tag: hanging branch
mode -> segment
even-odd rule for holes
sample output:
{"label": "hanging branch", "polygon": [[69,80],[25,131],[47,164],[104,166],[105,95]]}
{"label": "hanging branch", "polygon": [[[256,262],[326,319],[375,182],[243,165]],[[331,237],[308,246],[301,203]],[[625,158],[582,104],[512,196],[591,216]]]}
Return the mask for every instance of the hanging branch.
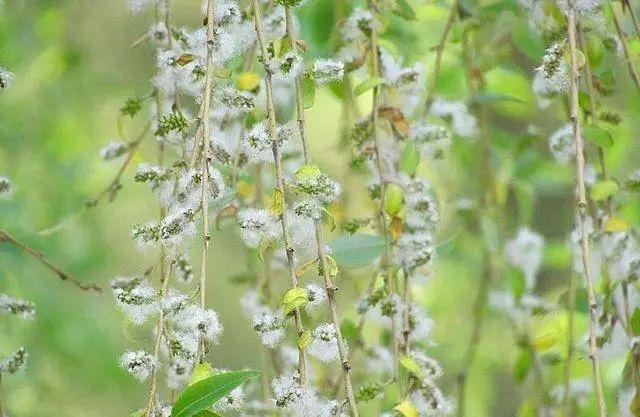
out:
{"label": "hanging branch", "polygon": [[[268,131],[271,141],[274,160],[276,181],[276,187],[274,191],[282,197],[283,203],[279,217],[282,229],[282,235],[284,243],[287,260],[287,266],[291,284],[293,288],[298,288],[299,285],[295,270],[295,266],[293,258],[294,250],[291,244],[290,225],[287,213],[287,204],[285,194],[285,183],[280,150],[277,139],[277,131],[275,105],[273,95],[272,74],[268,64],[269,55],[266,42],[262,18],[262,13],[259,0],[252,0],[255,28],[260,48],[262,62],[265,72],[265,83],[268,125]],[[304,348],[298,346],[299,357],[298,362],[298,370],[300,377],[300,385],[304,387],[307,383],[306,364],[306,352]],[[296,329],[299,337],[304,333],[304,328],[301,315],[299,308],[294,309],[294,317]]]}
{"label": "hanging branch", "polygon": [[592,363],[593,372],[600,417],[606,417],[607,413],[597,349],[597,306],[590,262],[590,246],[586,223],[587,219],[587,204],[585,180],[585,168],[584,147],[581,134],[581,127],[579,121],[579,79],[580,71],[577,58],[577,19],[573,0],[569,0],[569,6],[567,14],[568,20],[568,33],[570,53],[570,89],[571,119],[576,158],[577,202],[577,209],[579,217],[579,223],[582,263],[586,280],[589,306],[589,357]]}
{"label": "hanging branch", "polygon": [[76,278],[71,274],[66,272],[59,267],[47,258],[46,259],[45,254],[30,247],[24,243],[16,239],[3,229],[0,229],[0,242],[8,242],[10,243],[25,253],[30,255],[56,274],[61,280],[69,282],[81,290],[90,291],[102,292],[102,288],[98,285],[93,283],[84,282]]}
{"label": "hanging branch", "polygon": [[[210,244],[211,237],[209,227],[209,212],[208,208],[209,200],[208,192],[209,184],[209,166],[212,159],[211,150],[208,142],[210,135],[210,116],[211,98],[213,79],[213,57],[214,35],[214,0],[207,0],[207,62],[204,91],[202,119],[202,127],[201,131],[202,135],[201,143],[203,155],[202,162],[202,183],[201,206],[203,222],[203,242],[201,264],[200,291],[200,307],[204,310],[206,299],[207,259],[207,254]],[[203,349],[201,353],[204,357],[205,352]]]}
{"label": "hanging branch", "polygon": [[[338,289],[333,282],[330,273],[330,268],[327,262],[326,244],[323,238],[321,220],[314,220],[316,243],[318,250],[319,265],[324,279],[326,293],[330,311],[332,322],[336,331],[336,336],[345,385],[346,397],[353,417],[359,416],[350,373],[352,368],[343,341],[335,294]],[[308,141],[304,104],[302,97],[301,78],[304,75],[297,75],[295,79],[296,110],[298,122],[298,126],[300,131],[305,164],[311,163]],[[286,26],[287,34],[294,48],[297,43],[296,35],[294,31],[292,8],[286,7]]]}
{"label": "hanging branch", "polygon": [[[374,150],[380,190],[378,213],[381,231],[384,239],[384,265],[386,285],[391,293],[395,295],[395,288],[391,265],[391,247],[384,204],[386,199],[386,181],[383,175],[383,168],[381,154],[381,139],[378,131],[380,86],[373,87],[371,120],[372,126],[372,134],[374,141]],[[370,38],[373,70],[373,77],[380,77],[380,68],[378,42],[378,32],[375,23],[371,28]],[[394,376],[396,384],[400,387],[399,366],[399,348],[397,338],[395,337],[397,325],[395,315],[392,315],[392,350],[394,358]],[[377,8],[374,0],[369,0],[368,4],[371,12],[375,17],[377,13]]]}

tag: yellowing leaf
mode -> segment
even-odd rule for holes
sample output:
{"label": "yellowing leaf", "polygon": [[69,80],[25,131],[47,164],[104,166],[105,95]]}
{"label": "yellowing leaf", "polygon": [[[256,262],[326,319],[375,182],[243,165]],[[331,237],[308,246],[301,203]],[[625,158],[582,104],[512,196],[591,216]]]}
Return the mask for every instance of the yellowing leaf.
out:
{"label": "yellowing leaf", "polygon": [[270,201],[269,208],[270,213],[274,216],[280,216],[284,211],[284,194],[282,190],[278,188],[274,188],[274,190]]}
{"label": "yellowing leaf", "polygon": [[195,55],[189,53],[185,53],[181,55],[180,56],[176,61],[180,66],[184,66],[188,64],[194,60],[195,59]]}
{"label": "yellowing leaf", "polygon": [[307,182],[316,179],[322,175],[320,168],[315,164],[305,164],[298,169],[295,174],[296,180],[299,182]]}
{"label": "yellowing leaf", "polygon": [[591,196],[594,201],[601,201],[606,199],[612,196],[618,191],[619,187],[616,182],[611,180],[605,181],[599,181],[592,186],[591,191]]}
{"label": "yellowing leaf", "polygon": [[290,315],[295,310],[305,305],[308,301],[308,297],[305,288],[296,287],[291,289],[286,292],[283,298],[283,308],[285,316]]}
{"label": "yellowing leaf", "polygon": [[331,277],[333,277],[337,276],[339,271],[338,266],[336,260],[331,256],[326,254],[325,259],[326,265],[328,269],[328,272]]}
{"label": "yellowing leaf", "polygon": [[536,335],[531,342],[533,349],[537,351],[543,351],[548,349],[554,346],[557,342],[557,335],[553,333],[543,333],[545,334]]}
{"label": "yellowing leaf", "polygon": [[236,188],[237,194],[239,197],[246,198],[253,196],[255,189],[255,187],[250,183],[246,181],[241,180],[237,182]]}
{"label": "yellowing leaf", "polygon": [[412,358],[408,356],[403,355],[400,359],[400,364],[405,368],[411,373],[417,377],[422,379],[424,375],[423,371],[417,362]]}
{"label": "yellowing leaf", "polygon": [[402,218],[397,216],[394,216],[390,223],[389,229],[391,236],[393,242],[397,241],[397,240],[404,231],[404,222]]}
{"label": "yellowing leaf", "polygon": [[416,408],[410,399],[407,398],[401,403],[394,408],[394,409],[400,413],[405,417],[419,417],[419,414]]}
{"label": "yellowing leaf", "polygon": [[237,86],[239,90],[248,91],[252,91],[258,88],[260,82],[260,78],[258,74],[252,71],[248,71],[240,74],[236,82]]}
{"label": "yellowing leaf", "polygon": [[614,216],[606,221],[603,229],[607,232],[623,232],[629,230],[630,226],[623,219]]}
{"label": "yellowing leaf", "polygon": [[297,346],[300,350],[305,350],[311,343],[313,339],[312,334],[310,330],[306,329],[300,336],[298,341]]}
{"label": "yellowing leaf", "polygon": [[188,384],[190,386],[200,381],[210,377],[213,375],[213,371],[212,366],[208,363],[198,363],[194,368],[194,370]]}

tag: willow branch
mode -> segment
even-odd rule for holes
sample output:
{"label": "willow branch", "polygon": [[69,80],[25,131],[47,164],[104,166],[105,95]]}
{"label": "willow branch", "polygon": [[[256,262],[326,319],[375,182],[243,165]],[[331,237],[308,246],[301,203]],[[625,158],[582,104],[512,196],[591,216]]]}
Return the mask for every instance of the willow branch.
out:
{"label": "willow branch", "polygon": [[586,225],[587,219],[587,201],[586,196],[584,146],[581,134],[581,127],[579,121],[579,70],[577,58],[577,19],[573,0],[569,0],[568,21],[568,32],[571,62],[570,83],[571,119],[573,127],[573,133],[576,157],[576,175],[578,194],[577,209],[579,216],[579,223],[581,247],[581,256],[587,288],[589,307],[589,356],[592,366],[600,417],[606,417],[607,413],[600,368],[596,338],[597,334],[597,308],[594,285],[590,263],[590,249],[588,233]]}
{"label": "willow branch", "polygon": [[[265,72],[265,84],[269,135],[271,139],[276,178],[276,186],[277,192],[283,196],[283,203],[282,212],[279,217],[282,229],[282,233],[287,260],[287,266],[291,284],[293,288],[299,287],[298,279],[295,272],[295,264],[293,258],[294,250],[291,243],[289,220],[287,213],[287,205],[285,193],[285,184],[280,149],[277,140],[277,131],[275,105],[273,95],[273,88],[271,71],[268,65],[269,54],[268,54],[262,18],[262,13],[259,0],[252,0],[255,28],[260,48],[261,56]],[[306,351],[302,348],[298,347],[299,356],[298,365],[301,386],[306,386],[307,382],[306,367]],[[294,316],[295,324],[298,336],[302,335],[304,331],[301,314],[299,309],[294,309]]]}
{"label": "willow branch", "polygon": [[26,244],[18,240],[4,230],[0,228],[0,242],[8,242],[37,260],[57,275],[61,280],[69,282],[81,290],[90,291],[102,292],[102,289],[99,285],[82,281],[76,278],[71,274],[63,270],[47,258],[46,259],[45,254],[32,248]]}
{"label": "willow branch", "polygon": [[[374,141],[374,150],[380,190],[378,213],[381,231],[384,239],[384,260],[385,278],[387,286],[391,293],[395,293],[395,283],[392,275],[391,260],[391,245],[384,205],[386,198],[386,181],[383,174],[384,170],[381,156],[382,145],[378,129],[379,113],[378,115],[379,100],[381,91],[380,86],[373,87],[371,120],[372,126],[372,134]],[[378,38],[378,31],[375,23],[371,29],[370,41],[371,45],[373,72],[374,77],[380,77]],[[399,350],[397,338],[395,337],[397,325],[395,315],[392,315],[392,350],[394,358],[394,374],[395,380],[399,387],[400,383],[399,372]],[[373,0],[369,0],[368,5],[371,12],[375,16],[377,12],[377,8]]]}
{"label": "willow branch", "polygon": [[[359,415],[356,402],[350,373],[352,368],[343,341],[337,304],[335,294],[338,289],[333,282],[330,274],[330,270],[327,260],[326,245],[322,231],[321,220],[314,220],[316,241],[318,252],[319,263],[324,280],[326,294],[332,321],[335,327],[340,360],[342,365],[343,376],[345,383],[346,398],[349,404],[352,417],[358,417]],[[296,109],[298,125],[301,136],[304,158],[306,164],[311,163],[303,98],[302,99],[301,75],[298,75],[295,80]],[[286,21],[287,35],[294,46],[296,45],[296,36],[293,23],[293,15],[291,9],[286,7]]]}

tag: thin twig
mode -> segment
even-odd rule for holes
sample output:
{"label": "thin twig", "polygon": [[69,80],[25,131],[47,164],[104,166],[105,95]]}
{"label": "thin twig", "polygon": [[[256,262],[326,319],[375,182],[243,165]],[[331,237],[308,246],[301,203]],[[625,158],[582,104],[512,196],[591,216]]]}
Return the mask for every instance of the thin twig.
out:
{"label": "thin twig", "polygon": [[[262,12],[259,0],[252,0],[255,28],[261,53],[261,57],[265,72],[265,83],[268,125],[274,160],[276,179],[276,190],[283,198],[283,203],[282,212],[279,217],[282,229],[282,233],[287,260],[287,266],[291,284],[293,288],[299,287],[298,279],[295,272],[295,264],[293,258],[294,250],[291,243],[289,220],[287,213],[287,205],[285,193],[285,184],[280,149],[277,140],[277,130],[275,105],[273,95],[272,75],[268,63],[269,56],[264,31],[262,17]],[[298,347],[299,354],[298,367],[301,386],[305,387],[307,383],[306,362],[306,353],[305,349]],[[304,331],[301,314],[299,309],[294,309],[294,316],[295,324],[298,336],[302,335]]]}
{"label": "thin twig", "polygon": [[[314,223],[315,229],[316,241],[318,252],[319,263],[324,280],[326,294],[332,321],[335,328],[340,359],[342,366],[345,388],[346,398],[349,404],[352,417],[358,417],[359,414],[356,402],[350,373],[352,368],[343,341],[335,294],[338,289],[333,282],[330,273],[329,265],[327,263],[326,243],[323,237],[321,221],[316,219]],[[303,149],[305,164],[311,163],[308,139],[304,104],[302,96],[301,79],[302,75],[298,75],[295,80],[295,87],[297,118]],[[286,21],[287,35],[294,46],[297,44],[296,35],[294,29],[292,8],[286,7]]]}
{"label": "thin twig", "polygon": [[623,52],[629,73],[636,87],[636,88],[640,89],[640,76],[639,76],[632,59],[627,42],[626,36],[624,33],[616,11],[614,7],[613,2],[609,0],[609,4],[614,24],[615,29],[621,44]]}
{"label": "thin twig", "polygon": [[459,2],[458,0],[454,0],[452,4],[440,39],[437,45],[432,48],[436,53],[434,64],[434,69],[427,93],[426,104],[426,108],[429,108],[433,100],[437,84],[440,74],[442,57],[446,43],[454,22],[458,14]]}
{"label": "thin twig", "polygon": [[578,194],[577,199],[577,209],[579,216],[579,222],[581,246],[581,256],[586,280],[589,306],[589,357],[592,363],[593,372],[600,417],[606,417],[607,413],[598,355],[597,340],[597,307],[590,261],[590,249],[588,232],[586,227],[587,219],[587,200],[586,196],[584,146],[582,141],[581,128],[579,121],[579,71],[577,56],[577,22],[574,1],[569,0],[568,16],[568,32],[571,62],[570,82],[571,122],[572,122],[576,157],[576,175]]}
{"label": "thin twig", "polygon": [[51,261],[45,257],[45,254],[30,247],[26,244],[16,239],[3,229],[0,229],[0,243],[5,241],[10,243],[40,262],[56,274],[61,280],[69,282],[78,288],[87,291],[93,291],[102,292],[102,288],[98,285],[93,283],[84,282],[76,278],[71,274],[63,270]]}

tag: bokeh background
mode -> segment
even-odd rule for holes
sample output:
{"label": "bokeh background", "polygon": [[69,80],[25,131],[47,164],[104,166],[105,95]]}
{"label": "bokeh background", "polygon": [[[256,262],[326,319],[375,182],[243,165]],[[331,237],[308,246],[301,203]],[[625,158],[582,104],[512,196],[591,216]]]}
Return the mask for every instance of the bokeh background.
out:
{"label": "bokeh background", "polygon": [[[0,202],[0,225],[82,279],[106,285],[114,276],[136,274],[148,267],[152,254],[138,252],[130,237],[130,226],[158,213],[152,199],[142,197],[146,187],[131,181],[131,169],[125,176],[120,194],[113,203],[102,204],[70,222],[57,233],[43,236],[37,232],[75,214],[110,181],[119,165],[99,161],[98,148],[118,137],[116,117],[125,98],[149,93],[154,60],[152,47],[129,48],[152,22],[151,14],[130,14],[124,0],[6,0],[0,11],[0,64],[16,74],[12,88],[0,94],[0,173],[15,181],[14,198]],[[58,280],[52,273],[8,244],[0,244],[0,291],[36,302],[38,315],[34,322],[0,319],[0,357],[23,345],[31,354],[27,371],[3,380],[10,415],[28,417],[125,416],[141,406],[147,388],[118,367],[117,358],[126,349],[147,344],[143,334],[129,330],[108,291],[103,294],[84,293]],[[548,245],[538,290],[555,303],[568,283],[571,255],[565,241],[572,227],[572,169],[555,164],[548,151],[546,136],[567,119],[561,102],[544,111],[538,110],[530,86],[532,72],[544,51],[543,43],[529,28],[514,1],[492,1],[491,26],[485,30],[488,91],[513,96],[519,100],[490,104],[491,132],[497,177],[506,191],[505,215],[508,233],[512,235],[523,222],[544,235]],[[480,165],[477,142],[456,138],[448,158],[421,171],[432,180],[442,204],[443,222],[440,252],[433,278],[416,297],[429,309],[435,321],[433,354],[445,367],[444,392],[455,395],[455,381],[470,334],[475,294],[482,271],[482,241],[458,207],[459,198],[476,198]],[[246,253],[228,220],[214,236],[211,264],[215,272],[208,296],[213,307],[219,311],[226,332],[212,356],[216,365],[230,368],[259,367],[258,340],[239,311],[238,301],[244,289],[230,284],[231,277],[246,270]],[[513,372],[517,351],[509,322],[489,308],[478,358],[470,373],[469,416],[511,417],[522,413],[523,385],[514,381]],[[340,216],[354,216],[373,211],[365,193],[366,177],[349,171],[341,147],[341,103],[324,89],[309,114],[312,149],[320,164],[346,184],[345,201]],[[384,44],[411,61],[424,61],[430,76],[434,53],[429,49],[437,43],[449,9],[448,2],[414,2],[419,19],[411,25],[394,20],[388,33],[402,42]],[[606,157],[614,175],[623,176],[637,166],[637,119],[640,102],[637,94],[627,93],[624,66],[614,61],[611,65],[620,81],[620,93],[610,105],[627,116],[613,131],[617,142]],[[301,10],[303,36],[310,44],[310,56],[329,56],[334,42],[330,31],[347,10],[343,0],[310,0]],[[438,94],[450,98],[465,98],[465,84],[454,30],[450,51],[446,51]],[[355,317],[355,294],[367,285],[369,271],[351,270],[343,275],[339,302],[348,317]],[[175,0],[174,21],[194,28],[201,20],[199,0]],[[615,359],[607,361],[604,374],[607,385],[614,388],[619,381],[622,361]],[[630,196],[623,218],[635,225],[640,223],[637,197]],[[135,163],[155,156],[155,148],[149,140],[136,157]],[[131,138],[140,128],[141,120],[126,121],[125,128]],[[586,358],[575,367],[578,375],[589,376]],[[550,385],[562,375],[560,366],[550,371]],[[494,287],[504,286],[508,277],[499,277]],[[593,415],[593,406],[586,406],[584,416]],[[613,390],[608,390],[610,405],[615,405]],[[369,102],[365,94],[361,104],[366,109]],[[578,324],[584,329],[583,313]]]}

